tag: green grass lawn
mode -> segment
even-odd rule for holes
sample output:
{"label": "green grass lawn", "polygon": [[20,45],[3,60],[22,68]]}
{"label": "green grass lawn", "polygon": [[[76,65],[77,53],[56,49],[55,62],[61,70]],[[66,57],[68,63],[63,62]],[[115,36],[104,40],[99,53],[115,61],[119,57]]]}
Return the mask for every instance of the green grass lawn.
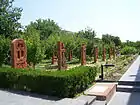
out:
{"label": "green grass lawn", "polygon": [[[53,65],[51,64],[51,60],[43,60],[42,62],[36,65],[36,69],[43,70],[57,70],[57,64]],[[81,61],[80,63],[79,59],[73,58],[72,61],[67,61],[68,70],[69,69],[74,68],[80,66],[81,66]],[[93,63],[93,59],[91,62],[91,60],[86,62],[86,66],[91,66],[92,67],[97,66],[101,66],[99,65],[106,63],[104,62],[100,59],[99,58],[97,63]]]}

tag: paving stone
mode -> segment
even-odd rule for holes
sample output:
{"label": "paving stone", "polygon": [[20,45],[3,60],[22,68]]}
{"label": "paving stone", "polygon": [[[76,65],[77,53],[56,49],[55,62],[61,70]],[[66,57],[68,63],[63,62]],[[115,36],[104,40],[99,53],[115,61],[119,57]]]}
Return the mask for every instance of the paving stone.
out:
{"label": "paving stone", "polygon": [[106,102],[107,101],[100,101],[96,100],[95,102],[90,105],[107,105]]}
{"label": "paving stone", "polygon": [[88,105],[88,102],[84,100],[80,100],[67,98],[65,98],[59,101],[57,101],[55,105]]}
{"label": "paving stone", "polygon": [[117,87],[117,91],[122,92],[140,92],[140,86],[130,86],[122,85],[118,85]]}
{"label": "paving stone", "polygon": [[96,96],[90,96],[82,95],[77,98],[75,99],[80,100],[84,100],[88,102],[88,104],[89,104],[93,103],[96,99]]}
{"label": "paving stone", "polygon": [[55,101],[43,99],[41,98],[36,98],[31,96],[23,95],[16,94],[8,92],[9,91],[4,91],[0,90],[0,105],[47,105],[45,104],[50,105],[54,105]]}
{"label": "paving stone", "polygon": [[138,92],[129,92],[131,93],[125,92],[116,92],[116,93],[109,103],[107,104],[110,105],[140,105],[140,93]]}

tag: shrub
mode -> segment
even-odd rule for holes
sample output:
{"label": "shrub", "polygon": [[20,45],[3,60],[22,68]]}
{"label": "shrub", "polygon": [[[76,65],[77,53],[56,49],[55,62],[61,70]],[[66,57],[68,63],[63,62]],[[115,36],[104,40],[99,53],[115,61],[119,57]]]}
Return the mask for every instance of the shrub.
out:
{"label": "shrub", "polygon": [[125,47],[121,49],[121,54],[125,55],[130,54],[136,54],[137,53],[137,49],[135,47],[125,46]]}
{"label": "shrub", "polygon": [[40,36],[39,32],[35,29],[31,27],[28,27],[25,31],[25,35],[21,36],[25,41],[27,48],[27,60],[28,64],[32,64],[31,63],[33,64],[33,68],[35,69],[35,65],[42,61],[45,56],[44,53],[45,55],[45,50],[44,41],[42,41],[40,40]]}
{"label": "shrub", "polygon": [[3,88],[15,89],[20,90],[24,90],[39,93],[44,94],[61,97],[72,97],[86,89],[95,79],[96,73],[96,68],[88,67],[80,66],[82,67],[77,67],[67,71],[57,71],[53,72],[49,71],[29,70],[16,69],[8,68],[0,68],[0,83],[1,81],[0,87]]}
{"label": "shrub", "polygon": [[10,46],[10,40],[7,38],[0,36],[0,65],[1,67],[3,63],[5,63],[8,53]]}

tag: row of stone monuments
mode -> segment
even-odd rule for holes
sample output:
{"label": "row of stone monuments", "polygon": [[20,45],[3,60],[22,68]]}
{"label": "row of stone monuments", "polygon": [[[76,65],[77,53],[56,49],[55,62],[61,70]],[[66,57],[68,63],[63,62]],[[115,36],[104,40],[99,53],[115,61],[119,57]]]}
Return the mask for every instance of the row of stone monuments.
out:
{"label": "row of stone monuments", "polygon": [[[57,56],[53,54],[52,59],[52,64],[56,64],[58,62],[59,69],[66,69],[67,68],[66,64],[66,60],[64,52],[65,54],[65,50],[64,45],[62,42],[58,42],[58,58]],[[81,65],[86,65],[86,45],[84,44],[82,44],[81,49]],[[115,58],[115,48],[110,47],[112,48],[109,49],[109,59],[112,59],[112,56],[114,60]],[[94,62],[96,63],[98,59],[98,47],[94,47]],[[102,56],[102,60],[105,61],[106,59],[106,50],[103,46]],[[72,51],[70,51],[69,58],[70,61],[72,58]],[[62,68],[61,66],[62,64]]]}
{"label": "row of stone monuments", "polygon": [[[86,47],[84,43],[81,48],[81,65],[85,65],[86,63]],[[112,59],[112,56],[114,60],[115,58],[115,54],[116,56],[115,52],[115,48],[110,48],[109,51],[109,59]],[[94,47],[94,63],[96,63],[98,59],[98,47]],[[102,60],[105,61],[106,59],[106,50],[103,46],[102,56]]]}
{"label": "row of stone monuments", "polygon": [[[12,67],[15,68],[26,68],[27,66],[27,50],[24,40],[20,39],[16,39],[12,41],[11,46],[11,51],[12,63]],[[56,64],[58,64],[58,68],[59,70],[66,69],[67,69],[66,59],[65,54],[66,50],[63,43],[59,41],[57,44],[58,49],[57,52],[57,56],[54,54],[53,53],[52,60],[52,64],[58,63]],[[81,48],[81,65],[86,65],[86,46],[84,43]],[[96,46],[94,49],[94,62],[96,63],[98,59],[98,49]],[[112,56],[112,54],[115,59],[115,48],[110,48],[109,53],[109,57],[111,60]],[[103,46],[103,55],[102,53],[103,61],[107,60],[106,59],[106,50]],[[70,51],[69,58],[69,60],[72,60],[72,51]]]}

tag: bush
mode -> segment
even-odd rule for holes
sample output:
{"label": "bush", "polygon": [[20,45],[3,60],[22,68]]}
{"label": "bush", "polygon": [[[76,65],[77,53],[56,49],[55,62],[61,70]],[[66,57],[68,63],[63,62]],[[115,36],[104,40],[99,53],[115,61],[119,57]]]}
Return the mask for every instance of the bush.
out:
{"label": "bush", "polygon": [[35,65],[42,61],[45,56],[44,53],[45,55],[45,50],[44,41],[42,41],[40,40],[40,36],[39,32],[35,29],[31,27],[30,27],[26,29],[24,34],[25,35],[21,36],[24,40],[26,44],[27,48],[27,60],[28,64],[33,64],[33,68],[35,69]]}
{"label": "bush", "polygon": [[0,87],[3,88],[15,89],[20,90],[24,90],[39,93],[44,94],[61,97],[73,97],[78,93],[79,93],[86,89],[95,79],[96,73],[96,68],[88,67],[80,66],[82,67],[77,67],[67,71],[57,71],[53,72],[49,71],[29,70],[16,69],[8,68],[0,68]]}
{"label": "bush", "polygon": [[6,60],[10,46],[10,40],[7,38],[0,36],[0,66],[2,66],[2,63],[3,65],[6,61]]}
{"label": "bush", "polygon": [[121,54],[125,55],[132,54],[136,54],[137,53],[137,49],[135,47],[125,46],[125,47],[121,49]]}

